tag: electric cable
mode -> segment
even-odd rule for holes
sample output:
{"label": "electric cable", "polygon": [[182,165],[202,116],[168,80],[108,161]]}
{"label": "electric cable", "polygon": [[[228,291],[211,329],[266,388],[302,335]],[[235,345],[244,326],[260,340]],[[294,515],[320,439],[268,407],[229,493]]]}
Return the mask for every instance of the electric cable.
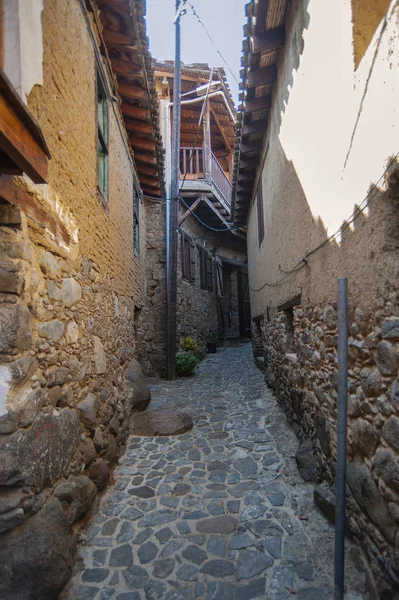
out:
{"label": "electric cable", "polygon": [[216,44],[211,36],[208,31],[206,27],[196,11],[192,3],[188,0],[186,0],[186,2],[190,7],[199,24],[202,26],[206,34],[209,39],[224,63],[231,74],[238,86],[239,84],[238,80],[237,78],[227,62],[219,50]]}
{"label": "electric cable", "polygon": [[180,194],[179,193],[179,198],[180,200],[183,204],[190,212],[192,216],[206,228],[210,230],[215,232],[219,232],[232,231],[233,229],[237,229],[237,227],[233,225],[230,227],[216,229],[208,225],[203,221],[192,211],[190,206],[185,202]]}
{"label": "electric cable", "polygon": [[350,228],[350,226],[369,204],[377,193],[377,187],[399,155],[399,151],[392,159],[378,180],[373,185],[361,203],[353,212],[341,227],[333,234],[315,248],[308,252],[284,277],[277,281],[272,283],[265,282],[261,287],[255,289],[249,285],[250,290],[255,293],[260,291],[266,287],[275,287],[279,285],[291,275],[299,270],[308,263],[308,258],[335,241]]}

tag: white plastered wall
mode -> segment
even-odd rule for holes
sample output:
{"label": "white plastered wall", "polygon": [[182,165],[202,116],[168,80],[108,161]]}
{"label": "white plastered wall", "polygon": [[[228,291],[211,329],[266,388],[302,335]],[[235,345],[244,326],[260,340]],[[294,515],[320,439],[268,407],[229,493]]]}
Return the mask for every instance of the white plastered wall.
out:
{"label": "white plastered wall", "polygon": [[25,103],[30,92],[34,85],[43,85],[43,42],[41,17],[43,9],[43,0],[3,0],[4,14],[4,71]]}

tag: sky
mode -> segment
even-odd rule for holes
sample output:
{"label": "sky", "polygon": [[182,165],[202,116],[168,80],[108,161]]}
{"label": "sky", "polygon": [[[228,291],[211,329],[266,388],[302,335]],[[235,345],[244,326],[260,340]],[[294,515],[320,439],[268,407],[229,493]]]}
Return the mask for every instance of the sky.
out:
{"label": "sky", "polygon": [[[213,40],[239,82],[240,61],[242,48],[243,29],[246,19],[244,12],[244,6],[247,0],[190,0]],[[238,90],[238,85],[222,60],[201,26],[188,7],[187,14],[183,16],[181,20],[182,44],[181,48],[182,60],[186,64],[194,62],[205,62],[214,67],[224,66],[234,100],[237,104]],[[147,31],[150,41],[150,50],[153,57],[159,60],[174,60],[174,34],[175,0],[147,0]]]}

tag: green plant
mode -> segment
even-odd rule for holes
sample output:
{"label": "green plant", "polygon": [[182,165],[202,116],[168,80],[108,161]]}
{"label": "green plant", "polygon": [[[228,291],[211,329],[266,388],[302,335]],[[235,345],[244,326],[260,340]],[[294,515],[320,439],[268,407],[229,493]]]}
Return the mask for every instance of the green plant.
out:
{"label": "green plant", "polygon": [[198,360],[193,354],[189,352],[181,353],[176,355],[176,371],[179,377],[184,377],[189,376],[195,373],[198,366]]}
{"label": "green plant", "polygon": [[197,341],[193,338],[189,336],[186,336],[180,340],[180,347],[184,350],[188,352],[194,352],[198,349],[198,345]]}

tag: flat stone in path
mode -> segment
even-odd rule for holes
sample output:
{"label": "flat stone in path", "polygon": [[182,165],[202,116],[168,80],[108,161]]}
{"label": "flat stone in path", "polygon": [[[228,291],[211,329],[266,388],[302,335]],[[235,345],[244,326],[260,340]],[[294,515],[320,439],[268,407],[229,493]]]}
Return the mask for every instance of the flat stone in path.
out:
{"label": "flat stone in path", "polygon": [[[255,598],[273,600],[326,600],[333,597],[331,583],[334,530],[313,506],[313,486],[303,482],[297,473],[294,457],[298,445],[262,375],[253,364],[251,345],[247,344],[240,347],[220,350],[203,361],[194,377],[169,382],[163,381],[151,386],[151,409],[133,417],[133,433],[128,440],[127,449],[114,473],[115,485],[106,491],[97,514],[85,535],[75,573],[58,600],[250,600]],[[306,512],[307,520],[299,519]]]}
{"label": "flat stone in path", "polygon": [[203,520],[197,523],[197,530],[203,533],[223,533],[227,534],[233,532],[235,528],[237,523],[237,519],[231,516],[222,516]]}
{"label": "flat stone in path", "polygon": [[190,416],[186,413],[163,410],[148,410],[145,412],[135,413],[132,418],[131,432],[136,435],[143,436],[168,436],[181,434],[193,428],[193,422]]}

